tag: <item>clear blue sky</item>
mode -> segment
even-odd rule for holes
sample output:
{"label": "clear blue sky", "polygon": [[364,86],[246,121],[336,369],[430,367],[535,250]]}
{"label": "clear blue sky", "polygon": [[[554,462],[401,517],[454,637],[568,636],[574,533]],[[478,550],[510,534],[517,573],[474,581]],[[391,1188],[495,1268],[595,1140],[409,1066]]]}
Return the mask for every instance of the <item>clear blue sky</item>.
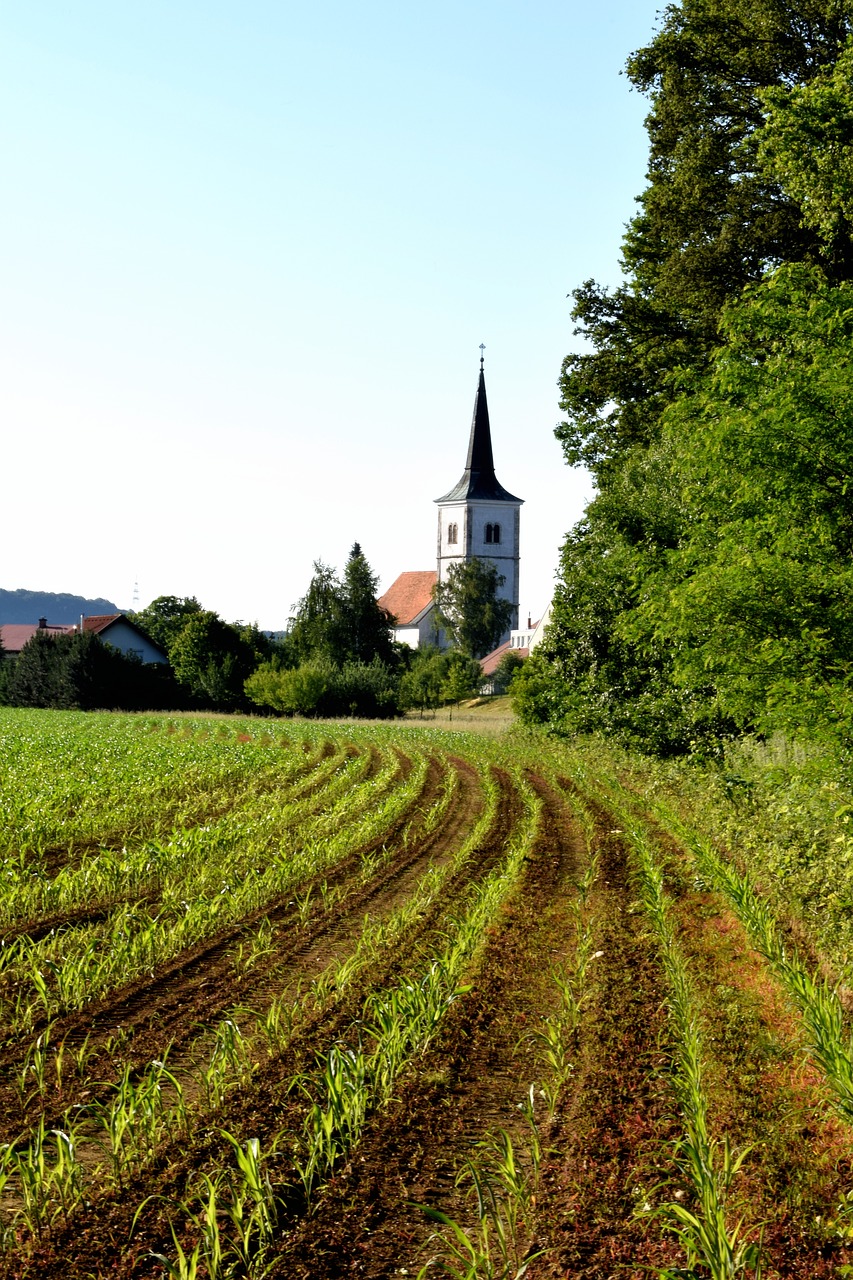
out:
{"label": "clear blue sky", "polygon": [[621,233],[645,181],[645,104],[620,73],[627,55],[653,35],[656,4],[614,0],[595,6],[578,3],[324,3],[44,0],[0,7],[0,124],[3,154],[0,385],[3,548],[0,586],[103,595],[129,608],[137,576],[142,605],[158,594],[193,594],[226,617],[282,627],[317,558],[340,567],[357,539],[385,588],[400,571],[435,565],[436,498],[457,481],[464,465],[481,341],[486,344],[486,371],[497,477],[527,502],[522,510],[522,612],[540,613],[549,598],[562,538],[590,496],[588,479],[566,468],[552,430],[560,416],[556,384],[563,356],[574,347],[568,293],[588,277],[617,282]]}

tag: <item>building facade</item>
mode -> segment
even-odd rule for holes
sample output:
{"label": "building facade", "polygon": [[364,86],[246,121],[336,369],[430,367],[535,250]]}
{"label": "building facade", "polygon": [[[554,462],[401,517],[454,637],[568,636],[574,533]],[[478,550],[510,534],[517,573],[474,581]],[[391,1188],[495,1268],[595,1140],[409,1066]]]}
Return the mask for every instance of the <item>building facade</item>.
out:
{"label": "building facade", "polygon": [[414,647],[426,643],[444,643],[435,621],[432,589],[436,581],[443,582],[451,565],[477,559],[494,564],[503,581],[498,588],[498,596],[511,602],[513,611],[510,625],[503,640],[519,625],[520,508],[524,501],[500,486],[495,474],[482,355],[465,469],[456,485],[436,502],[438,509],[436,570],[407,571],[399,576],[378,602],[395,618],[397,639]]}
{"label": "building facade", "polygon": [[439,583],[445,581],[450,565],[477,559],[494,565],[503,581],[498,590],[498,595],[512,604],[513,610],[511,622],[506,634],[518,627],[520,575],[520,508],[524,501],[503,488],[495,475],[483,362],[481,355],[479,379],[475,400],[465,470],[455,486],[438,500],[437,569]]}

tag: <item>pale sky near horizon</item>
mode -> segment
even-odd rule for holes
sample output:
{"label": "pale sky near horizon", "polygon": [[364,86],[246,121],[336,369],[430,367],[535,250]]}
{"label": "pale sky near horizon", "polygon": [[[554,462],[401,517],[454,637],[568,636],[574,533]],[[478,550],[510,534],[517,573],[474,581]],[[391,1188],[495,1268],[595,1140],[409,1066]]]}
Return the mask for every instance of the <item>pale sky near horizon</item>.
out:
{"label": "pale sky near horizon", "polygon": [[497,475],[503,486],[526,500],[522,509],[521,614],[539,615],[550,597],[561,541],[592,493],[587,476],[567,469],[552,431],[559,418],[557,378],[573,339],[568,294],[590,276],[610,286],[619,281],[620,236],[646,180],[645,102],[620,73],[627,56],[653,36],[655,3],[499,3],[366,4],[135,0],[41,0],[37,5],[0,4],[0,123],[3,157],[0,371],[2,587],[103,596],[130,608],[136,579],[142,606],[161,594],[193,595],[226,618],[282,628],[319,558],[341,568],[354,541],[359,541],[384,590],[402,570],[435,567],[437,499],[463,472],[482,341]]}

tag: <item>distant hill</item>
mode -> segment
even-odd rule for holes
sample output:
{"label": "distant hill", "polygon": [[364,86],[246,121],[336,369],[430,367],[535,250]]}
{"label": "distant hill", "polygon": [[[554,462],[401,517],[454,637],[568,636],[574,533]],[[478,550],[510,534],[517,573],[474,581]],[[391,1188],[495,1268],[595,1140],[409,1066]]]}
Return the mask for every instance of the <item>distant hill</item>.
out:
{"label": "distant hill", "polygon": [[79,622],[81,614],[89,615],[112,614],[121,612],[113,602],[102,598],[90,599],[66,593],[37,592],[23,589],[9,590],[0,589],[0,624],[12,623],[35,624],[44,616],[50,624],[73,624]]}

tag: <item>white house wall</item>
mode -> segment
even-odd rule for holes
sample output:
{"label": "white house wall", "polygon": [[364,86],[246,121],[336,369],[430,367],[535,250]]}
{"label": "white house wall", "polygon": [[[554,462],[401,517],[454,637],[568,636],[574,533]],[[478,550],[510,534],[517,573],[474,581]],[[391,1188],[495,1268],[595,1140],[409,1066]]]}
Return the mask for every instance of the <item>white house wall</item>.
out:
{"label": "white house wall", "polygon": [[[450,565],[475,558],[494,564],[498,572],[505,580],[497,593],[500,598],[507,600],[514,606],[511,627],[518,627],[519,593],[519,576],[520,506],[471,499],[464,503],[443,504],[439,507],[437,561],[439,582],[445,581]],[[485,530],[488,523],[501,525],[501,542],[497,545],[485,542]],[[448,543],[448,529],[453,522],[458,526],[458,537],[456,544]]]}
{"label": "white house wall", "polygon": [[125,622],[117,621],[98,634],[101,640],[126,655],[132,654],[140,658],[141,662],[163,664],[165,660],[161,651],[153,646],[147,639]]}

